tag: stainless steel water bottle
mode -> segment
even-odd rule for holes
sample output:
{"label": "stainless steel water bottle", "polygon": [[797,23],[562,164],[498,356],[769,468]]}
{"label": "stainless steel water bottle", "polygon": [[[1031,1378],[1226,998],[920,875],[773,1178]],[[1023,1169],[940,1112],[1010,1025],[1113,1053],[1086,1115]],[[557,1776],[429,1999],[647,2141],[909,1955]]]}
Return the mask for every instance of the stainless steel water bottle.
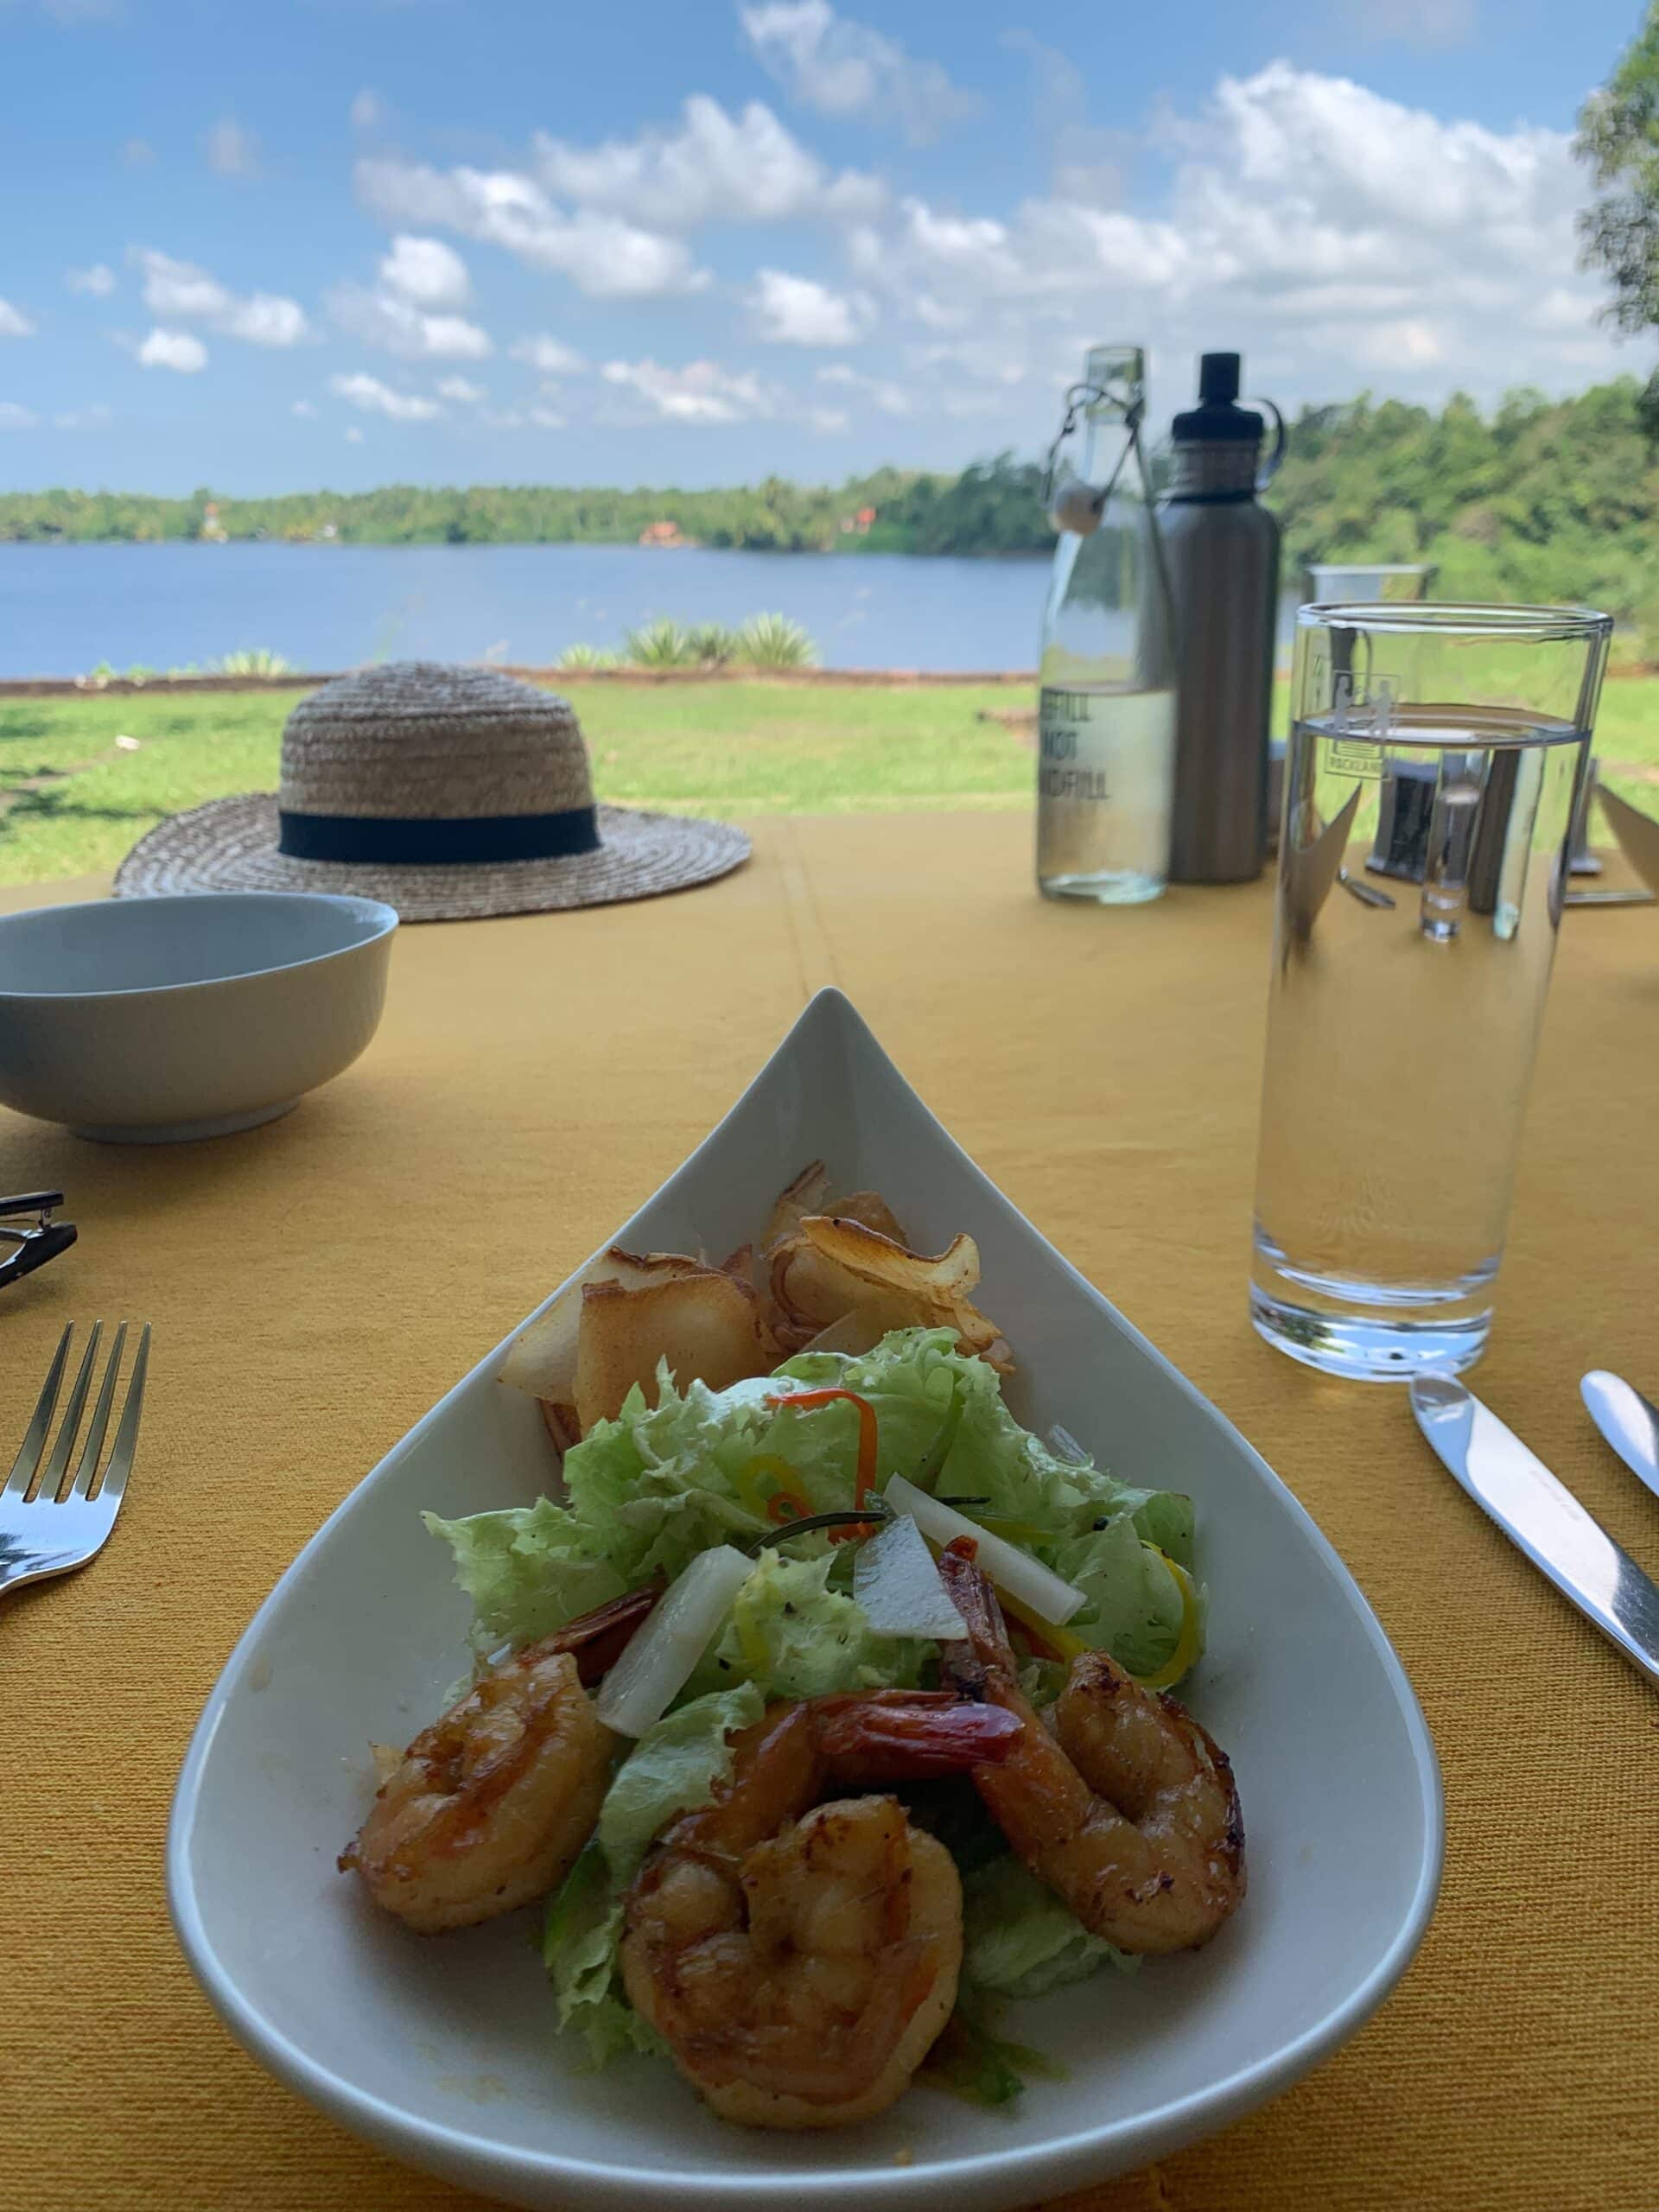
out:
{"label": "stainless steel water bottle", "polygon": [[1262,416],[1237,404],[1241,358],[1236,353],[1207,353],[1200,359],[1199,405],[1173,419],[1171,480],[1160,518],[1177,624],[1179,671],[1170,876],[1176,882],[1215,883],[1251,880],[1259,874],[1267,851],[1268,755],[1280,563],[1279,526],[1255,496],[1283,456],[1283,421],[1268,402],[1277,435],[1267,467],[1262,465]]}

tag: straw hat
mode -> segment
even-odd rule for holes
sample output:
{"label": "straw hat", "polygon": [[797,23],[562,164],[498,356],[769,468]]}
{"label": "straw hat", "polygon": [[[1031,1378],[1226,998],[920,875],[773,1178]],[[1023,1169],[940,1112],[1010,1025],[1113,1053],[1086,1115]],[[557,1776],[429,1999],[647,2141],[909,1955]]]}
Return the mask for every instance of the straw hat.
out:
{"label": "straw hat", "polygon": [[349,892],[388,902],[408,921],[494,916],[622,901],[687,888],[727,874],[749,856],[748,837],[728,824],[594,804],[585,742],[568,701],[483,667],[411,662],[381,665],[326,683],[292,709],[283,730],[279,793],[217,799],[162,822],[135,845],[115,876],[116,896],[239,889]]}

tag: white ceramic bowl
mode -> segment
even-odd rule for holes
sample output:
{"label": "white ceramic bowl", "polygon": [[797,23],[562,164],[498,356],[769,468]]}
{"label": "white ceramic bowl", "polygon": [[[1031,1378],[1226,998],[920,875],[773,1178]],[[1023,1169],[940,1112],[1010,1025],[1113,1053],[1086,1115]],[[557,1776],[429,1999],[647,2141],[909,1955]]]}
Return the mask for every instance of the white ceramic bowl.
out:
{"label": "white ceramic bowl", "polygon": [[396,912],[359,896],[230,893],[85,903],[0,917],[0,1103],[93,1139],[123,1142],[163,1142],[226,1135],[276,1118],[357,1059],[380,1021]]}
{"label": "white ceramic bowl", "polygon": [[1398,1661],[1350,1576],[1301,1507],[1237,1433],[1026,1221],[947,1136],[838,992],[823,992],[732,1113],[616,1237],[631,1250],[727,1250],[758,1230],[778,1189],[817,1156],[840,1186],[882,1189],[925,1251],[966,1229],[980,1242],[986,1308],[1008,1322],[1020,1363],[1013,1409],[1038,1431],[1059,1420],[1127,1481],[1190,1491],[1210,1604],[1208,1652],[1183,1694],[1233,1758],[1249,1841],[1249,1897],[1209,1948],[1009,2008],[1003,2032],[1065,2058],[1067,2079],[1033,2082],[1015,2107],[988,2113],[917,2088],[884,2117],[845,2133],[782,2135],[724,2126],[662,2062],[637,2057],[589,2074],[581,2049],[556,2034],[532,1910],[444,1938],[416,1938],[375,1909],[335,1861],[373,1796],[371,1742],[407,1743],[465,1669],[467,1605],[419,1509],[449,1516],[531,1501],[555,1477],[536,1403],[496,1380],[501,1346],[423,1418],[310,1541],[239,1641],[206,1707],[177,1785],[167,1856],[170,1906],[188,1958],[229,2027],[275,2075],[344,2124],[427,2171],[516,2204],[578,2212],[994,2212],[1103,2181],[1231,2121],[1306,2072],[1352,2034],[1389,1991],[1416,1949],[1434,1899],[1443,1849],[1440,1784],[1426,1726]]}

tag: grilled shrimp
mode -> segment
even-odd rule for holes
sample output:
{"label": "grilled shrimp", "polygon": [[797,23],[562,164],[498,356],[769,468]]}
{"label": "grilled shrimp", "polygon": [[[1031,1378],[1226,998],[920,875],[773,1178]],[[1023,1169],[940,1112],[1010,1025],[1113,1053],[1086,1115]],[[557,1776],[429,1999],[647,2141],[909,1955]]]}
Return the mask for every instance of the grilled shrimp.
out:
{"label": "grilled shrimp", "polygon": [[585,1683],[600,1679],[655,1602],[655,1589],[637,1592],[592,1612],[500,1664],[410,1745],[338,1865],[361,1874],[376,1902],[423,1934],[476,1924],[538,1897],[560,1881],[594,1829],[607,1784],[616,1738],[598,1722]]}
{"label": "grilled shrimp", "polygon": [[838,2126],[881,2113],[902,2094],[953,2010],[962,1953],[962,1891],[954,1861],[936,1839],[913,1827],[890,1795],[818,1802],[831,1787],[963,1770],[1006,1753],[1018,1730],[1006,1714],[944,1694],[883,1692],[778,1705],[735,1739],[732,1777],[709,1806],[678,1819],[658,1840],[629,1891],[621,1967],[630,2003],[664,2035],[677,2069],[720,2116],[750,2126],[794,2129]]}
{"label": "grilled shrimp", "polygon": [[944,1646],[944,1676],[1027,1723],[1003,1760],[973,1770],[978,1793],[1020,1859],[1091,1931],[1130,1953],[1162,1953],[1202,1946],[1239,1904],[1246,1887],[1243,1827],[1230,1762],[1205,1732],[1173,1697],[1145,1690],[1103,1650],[1080,1654],[1056,1705],[1052,1735],[1021,1693],[1001,1613],[988,1580],[967,1554],[951,1548],[939,1560],[947,1586],[969,1627],[969,1641]]}

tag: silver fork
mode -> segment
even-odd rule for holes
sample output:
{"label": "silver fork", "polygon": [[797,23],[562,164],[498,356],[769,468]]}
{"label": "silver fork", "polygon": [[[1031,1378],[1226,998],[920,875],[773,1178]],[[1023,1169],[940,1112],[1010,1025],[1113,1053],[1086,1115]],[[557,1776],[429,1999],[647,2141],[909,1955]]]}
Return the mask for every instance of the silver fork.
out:
{"label": "silver fork", "polygon": [[47,1441],[67,1365],[74,1325],[66,1326],[21,1449],[0,1497],[0,1591],[79,1568],[101,1550],[113,1527],[133,1461],[142,1407],[150,1336],[149,1325],[143,1325],[111,1453],[93,1495],[99,1459],[110,1419],[128,1331],[126,1322],[119,1325],[67,1493],[60,1497],[84,1413],[102,1334],[101,1321],[91,1330],[60,1430],[48,1458]]}

